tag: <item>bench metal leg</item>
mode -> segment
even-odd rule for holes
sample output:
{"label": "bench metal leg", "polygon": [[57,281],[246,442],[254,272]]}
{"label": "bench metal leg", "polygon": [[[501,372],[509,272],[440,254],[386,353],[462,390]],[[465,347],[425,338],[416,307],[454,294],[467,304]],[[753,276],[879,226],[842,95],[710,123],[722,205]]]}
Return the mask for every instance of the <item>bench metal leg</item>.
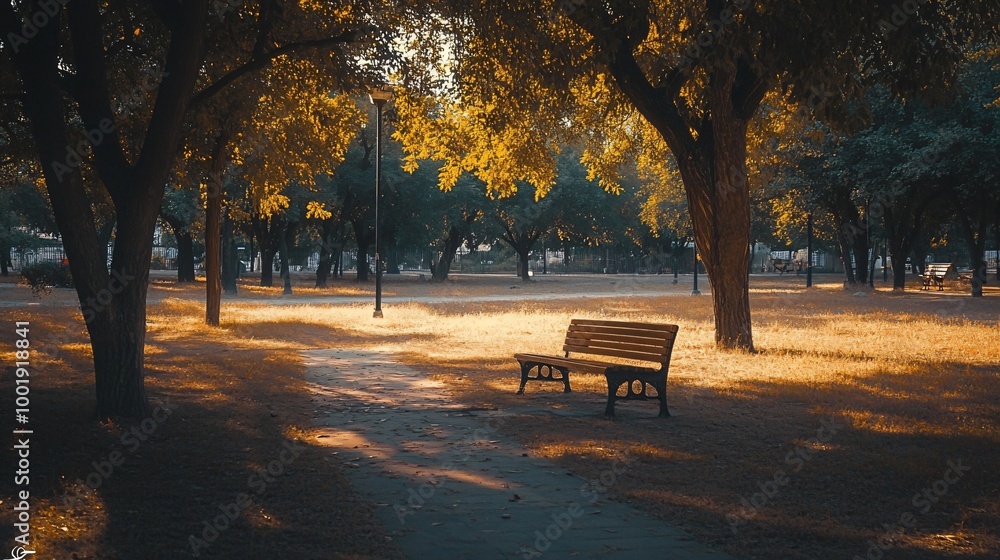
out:
{"label": "bench metal leg", "polygon": [[[564,386],[564,393],[568,393],[572,392],[569,379],[569,369],[565,367],[551,365],[538,362],[529,362],[521,362],[521,381],[517,394],[523,394],[526,383],[530,380],[562,382]],[[538,373],[534,376],[529,375],[532,369],[536,369]],[[560,373],[559,377],[554,376],[554,370]],[[543,374],[543,368],[547,369]]]}
{"label": "bench metal leg", "polygon": [[619,375],[617,375],[613,372],[606,372],[605,374],[608,387],[608,397],[605,412],[605,416],[614,418],[615,414],[614,409],[617,398],[617,389],[626,381]]}
{"label": "bench metal leg", "polygon": [[660,408],[658,416],[662,418],[670,417],[669,411],[667,406],[666,391],[666,379],[665,377],[661,380],[655,380],[652,384],[657,391]]}
{"label": "bench metal leg", "polygon": [[[665,418],[670,416],[666,398],[666,375],[662,373],[637,372],[609,370],[605,374],[608,387],[608,395],[605,413],[607,417],[615,417],[614,408],[617,400],[649,400],[656,399],[659,403],[659,417]],[[628,391],[626,395],[619,397],[616,392],[623,384],[627,384]],[[635,392],[632,385],[636,381],[642,383],[641,392]],[[651,386],[658,394],[654,397],[647,393],[647,386]]]}
{"label": "bench metal leg", "polygon": [[516,394],[524,394],[524,389],[528,379],[528,373],[531,369],[529,365],[523,362],[521,364],[521,379],[519,388]]}

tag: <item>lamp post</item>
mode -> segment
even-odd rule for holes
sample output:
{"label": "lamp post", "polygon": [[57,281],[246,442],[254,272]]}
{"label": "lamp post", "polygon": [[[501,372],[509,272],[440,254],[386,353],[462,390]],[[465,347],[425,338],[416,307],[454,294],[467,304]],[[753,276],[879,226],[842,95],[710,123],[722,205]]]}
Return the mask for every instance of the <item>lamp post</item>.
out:
{"label": "lamp post", "polygon": [[673,243],[672,260],[673,275],[673,279],[672,283],[677,285],[678,281],[678,257],[677,257],[679,241],[678,239],[674,239]]}
{"label": "lamp post", "polygon": [[692,241],[693,248],[694,264],[693,285],[693,289],[691,295],[700,297],[701,293],[698,289],[698,269],[697,246],[696,241]]}
{"label": "lamp post", "polygon": [[883,240],[883,254],[882,259],[883,279],[883,283],[887,282],[888,268],[888,255],[887,246],[888,240],[884,235]]}
{"label": "lamp post", "polygon": [[383,313],[381,307],[382,268],[379,230],[380,218],[379,214],[380,196],[380,176],[382,145],[381,139],[382,127],[382,114],[384,105],[392,98],[391,86],[383,85],[370,90],[369,99],[377,107],[376,129],[376,153],[375,176],[375,248],[376,282],[375,307],[373,318],[383,318]]}
{"label": "lamp post", "polygon": [[811,265],[812,257],[813,223],[813,216],[811,212],[807,215],[807,264],[806,262],[807,271],[806,288],[812,287],[812,269]]}

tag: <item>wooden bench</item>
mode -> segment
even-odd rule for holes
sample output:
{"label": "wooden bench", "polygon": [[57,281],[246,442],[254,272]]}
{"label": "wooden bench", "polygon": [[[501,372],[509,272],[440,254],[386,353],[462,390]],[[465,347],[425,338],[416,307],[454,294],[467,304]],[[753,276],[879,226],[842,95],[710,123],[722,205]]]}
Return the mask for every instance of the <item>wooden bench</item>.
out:
{"label": "wooden bench", "polygon": [[[614,417],[614,404],[619,400],[658,400],[660,404],[659,417],[669,417],[665,391],[672,348],[678,329],[676,325],[573,319],[568,329],[563,348],[564,356],[520,353],[514,355],[521,365],[521,381],[517,394],[523,394],[527,380],[564,383],[564,392],[571,392],[569,377],[570,371],[605,375],[608,387],[608,396],[605,415]],[[636,362],[655,365],[655,367],[622,363],[615,363],[588,358],[570,357],[570,353],[619,358]],[[624,395],[618,394],[622,385],[628,385]]]}
{"label": "wooden bench", "polygon": [[932,284],[938,288],[938,291],[944,291],[944,281],[947,274],[952,270],[952,263],[930,263],[925,266],[922,276],[922,290],[928,290]]}

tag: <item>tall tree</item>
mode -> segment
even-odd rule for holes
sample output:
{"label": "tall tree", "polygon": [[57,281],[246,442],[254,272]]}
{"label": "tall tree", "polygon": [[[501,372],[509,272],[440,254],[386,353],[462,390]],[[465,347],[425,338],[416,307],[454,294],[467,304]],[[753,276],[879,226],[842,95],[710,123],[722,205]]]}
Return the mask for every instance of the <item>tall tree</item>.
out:
{"label": "tall tree", "polygon": [[684,183],[698,247],[712,281],[717,343],[724,347],[753,350],[748,284],[750,226],[747,157],[747,129],[767,91],[784,91],[791,99],[812,105],[822,117],[844,123],[869,84],[882,82],[900,92],[931,92],[951,85],[964,46],[987,37],[995,40],[1000,24],[1000,6],[990,0],[907,4],[907,14],[892,0],[857,0],[833,3],[819,1],[764,3],[741,0],[632,1],[562,0],[553,2],[458,0],[443,3],[454,24],[457,83],[462,101],[486,107],[493,127],[503,131],[506,119],[517,121],[527,114],[573,115],[579,105],[594,105],[595,97],[574,95],[602,79],[614,86],[608,99],[638,111],[661,136],[673,154]]}
{"label": "tall tree", "polygon": [[953,105],[937,110],[934,119],[940,128],[939,135],[950,138],[949,149],[941,151],[930,170],[946,191],[946,196],[956,216],[956,221],[969,254],[972,272],[971,293],[972,297],[981,297],[987,280],[986,243],[992,226],[994,230],[995,243],[1000,243],[996,232],[1000,227],[1000,157],[1000,104],[993,102],[994,90],[1000,82],[1000,50],[994,53],[980,53],[976,60],[962,68],[962,91]]}
{"label": "tall tree", "polygon": [[[212,17],[209,0],[144,3],[87,0],[59,3],[26,0],[0,4],[0,32],[6,62],[14,68],[51,205],[62,237],[90,336],[94,359],[98,417],[145,415],[149,409],[144,384],[145,305],[154,230],[167,178],[175,159],[192,102],[205,99],[282,57],[323,48],[336,54],[328,59],[347,69],[364,49],[369,61],[379,60],[378,51],[364,47],[381,38],[369,15],[376,13],[352,2],[348,10],[331,3],[264,2],[282,5],[284,17],[266,21],[256,17],[267,10],[243,9],[220,21]],[[113,203],[117,220],[117,235],[109,271],[88,190],[104,191]],[[320,9],[328,15],[325,26],[284,34],[302,11]],[[206,80],[205,56],[210,60],[236,61],[231,70],[209,84]],[[247,53],[233,37],[271,36],[259,52]],[[49,15],[31,38],[21,35],[38,14]],[[80,168],[93,166],[97,179],[89,181]],[[345,71],[339,75],[359,77],[355,71]]]}
{"label": "tall tree", "polygon": [[197,219],[200,207],[197,198],[197,192],[191,189],[177,188],[167,188],[165,194],[160,212],[161,217],[171,229],[175,237],[177,248],[178,283],[195,282],[195,260],[194,247],[197,229]]}

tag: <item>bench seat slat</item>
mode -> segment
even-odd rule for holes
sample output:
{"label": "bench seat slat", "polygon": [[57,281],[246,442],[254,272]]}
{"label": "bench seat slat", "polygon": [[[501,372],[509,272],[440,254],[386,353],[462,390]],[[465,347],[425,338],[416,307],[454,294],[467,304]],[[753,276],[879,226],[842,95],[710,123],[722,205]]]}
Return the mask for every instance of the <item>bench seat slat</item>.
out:
{"label": "bench seat slat", "polygon": [[614,364],[593,360],[571,358],[567,358],[560,356],[537,354],[515,354],[515,359],[526,362],[530,361],[567,367],[574,371],[584,373],[603,374],[607,368],[617,364]]}

